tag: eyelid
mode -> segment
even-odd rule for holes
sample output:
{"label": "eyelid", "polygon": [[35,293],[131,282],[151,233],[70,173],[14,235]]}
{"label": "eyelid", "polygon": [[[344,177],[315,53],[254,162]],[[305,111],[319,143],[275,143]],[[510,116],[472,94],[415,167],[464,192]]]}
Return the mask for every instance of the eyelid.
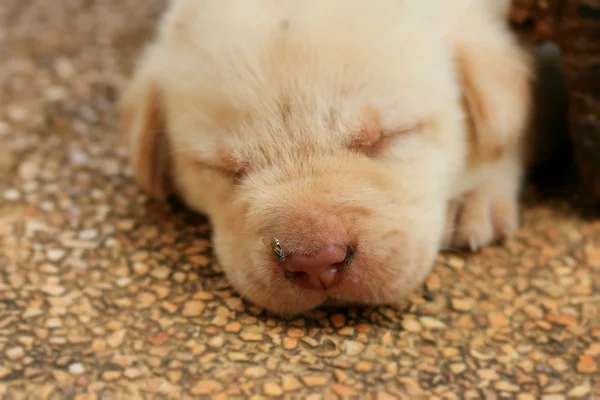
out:
{"label": "eyelid", "polygon": [[351,149],[361,152],[371,157],[375,156],[383,151],[391,143],[396,139],[399,138],[417,133],[423,129],[424,125],[423,123],[414,123],[416,124],[406,125],[393,129],[382,129],[378,137],[374,140],[367,141],[355,140],[350,146]]}
{"label": "eyelid", "polygon": [[417,123],[407,124],[396,128],[388,129],[383,129],[381,135],[383,138],[392,137],[402,136],[404,135],[421,131],[424,127],[425,124],[422,122],[415,122]]}
{"label": "eyelid", "polygon": [[216,156],[211,162],[212,167],[220,170],[228,174],[236,176],[238,175],[242,175],[247,168],[248,167],[246,161],[237,153],[227,147],[223,145],[218,147],[215,152]]}
{"label": "eyelid", "polygon": [[236,175],[243,172],[241,165],[228,163],[221,160],[194,158],[194,159],[195,164],[202,168],[218,171],[225,174],[232,175]]}

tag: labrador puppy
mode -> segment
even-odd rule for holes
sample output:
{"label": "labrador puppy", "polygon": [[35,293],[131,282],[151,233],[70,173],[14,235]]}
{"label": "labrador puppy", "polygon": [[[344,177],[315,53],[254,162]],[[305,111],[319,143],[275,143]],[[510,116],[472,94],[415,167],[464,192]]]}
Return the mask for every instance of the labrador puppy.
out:
{"label": "labrador puppy", "polygon": [[210,216],[216,256],[232,285],[244,298],[277,314],[292,315],[325,305],[397,303],[424,281],[440,248],[464,248],[473,250],[514,235],[519,223],[518,200],[524,167],[522,142],[529,122],[531,63],[508,30],[500,9],[483,0],[179,0],[172,2],[160,24],[157,37],[147,49],[122,97],[120,108],[137,181],[149,194],[161,198],[174,193],[193,209]]}

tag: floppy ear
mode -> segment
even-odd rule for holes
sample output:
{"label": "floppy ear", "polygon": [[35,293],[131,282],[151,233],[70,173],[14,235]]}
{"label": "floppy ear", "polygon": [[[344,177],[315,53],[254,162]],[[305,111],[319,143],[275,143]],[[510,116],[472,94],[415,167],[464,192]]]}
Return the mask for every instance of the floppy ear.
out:
{"label": "floppy ear", "polygon": [[498,159],[505,153],[506,149],[521,138],[527,127],[531,105],[531,63],[527,54],[516,42],[501,21],[490,20],[474,22],[474,29],[466,29],[455,39],[454,46],[455,56],[460,75],[466,114],[470,124],[469,140],[470,144],[470,159],[475,162]]}
{"label": "floppy ear", "polygon": [[[171,192],[171,181],[169,177],[170,164],[166,121],[160,91],[153,78],[149,67],[142,63],[142,68],[137,70],[123,93],[119,106],[122,125],[126,136],[131,165],[139,185],[152,196],[162,199],[166,198]],[[142,61],[148,62],[150,60],[146,59]]]}

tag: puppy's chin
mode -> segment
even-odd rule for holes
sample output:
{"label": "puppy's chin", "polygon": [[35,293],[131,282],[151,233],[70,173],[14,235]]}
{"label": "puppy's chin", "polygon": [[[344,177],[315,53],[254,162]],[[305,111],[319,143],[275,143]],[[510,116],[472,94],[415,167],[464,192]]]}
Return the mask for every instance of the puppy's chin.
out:
{"label": "puppy's chin", "polygon": [[235,290],[249,301],[273,313],[285,316],[292,316],[305,313],[319,307],[332,308],[375,306],[380,305],[398,304],[420,286],[431,269],[437,249],[435,243],[431,242],[410,250],[404,249],[395,241],[387,241],[378,249],[381,256],[357,253],[355,261],[348,267],[339,283],[333,287],[326,289],[316,289],[303,287],[286,277],[279,262],[265,261],[266,249],[254,249],[252,254],[244,256],[235,246],[221,246],[218,256],[222,261],[222,266]]}
{"label": "puppy's chin", "polygon": [[[430,270],[438,250],[444,223],[445,207],[444,196],[431,190],[433,179],[425,185],[413,183],[407,187],[406,179],[380,169],[372,161],[328,159],[310,163],[310,170],[281,169],[288,175],[282,176],[280,171],[264,171],[242,183],[235,193],[234,209],[236,213],[213,219],[215,250],[222,266],[234,288],[246,299],[277,314],[286,315],[300,314],[321,306],[397,304],[421,284]],[[338,259],[325,259],[337,269],[334,281],[316,288],[295,276],[314,274],[314,257],[322,257],[324,248],[328,257],[332,248],[343,249]],[[279,237],[282,251],[287,257],[278,260],[267,239]]]}

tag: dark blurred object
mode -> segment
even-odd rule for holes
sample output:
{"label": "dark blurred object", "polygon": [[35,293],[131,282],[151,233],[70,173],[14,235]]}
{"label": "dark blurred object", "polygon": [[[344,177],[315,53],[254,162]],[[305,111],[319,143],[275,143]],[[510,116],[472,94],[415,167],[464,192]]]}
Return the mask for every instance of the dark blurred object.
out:
{"label": "dark blurred object", "polygon": [[553,37],[554,31],[557,6],[558,0],[513,0],[509,17],[511,23],[521,36],[533,42],[539,42],[549,40]]}
{"label": "dark blurred object", "polygon": [[550,41],[556,43],[561,50],[563,69],[568,93],[569,107],[569,129],[582,186],[586,198],[600,203],[600,0],[513,0],[510,16],[511,24],[525,41],[534,44]]}
{"label": "dark blurred object", "polygon": [[578,175],[574,167],[573,148],[569,133],[568,104],[568,95],[562,65],[562,55],[560,50],[554,43],[547,42],[532,47],[535,62],[534,106],[531,131],[527,137],[528,141],[526,150],[530,182],[541,189],[560,190],[567,188],[572,189]]}

